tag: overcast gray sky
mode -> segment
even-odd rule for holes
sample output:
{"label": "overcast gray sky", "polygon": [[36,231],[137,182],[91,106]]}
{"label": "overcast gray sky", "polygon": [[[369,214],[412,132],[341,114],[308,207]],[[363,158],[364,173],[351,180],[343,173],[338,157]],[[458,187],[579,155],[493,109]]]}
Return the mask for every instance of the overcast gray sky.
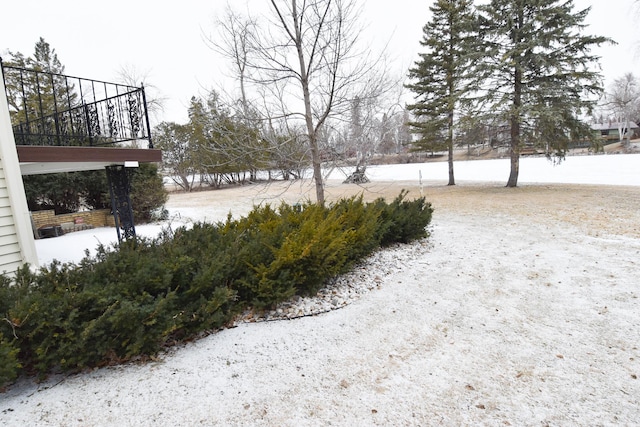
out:
{"label": "overcast gray sky", "polygon": [[[22,0],[18,1],[4,1],[0,9],[0,55],[5,56],[7,49],[32,55],[35,43],[41,36],[54,48],[69,75],[108,81],[114,81],[122,67],[132,67],[148,75],[148,81],[158,87],[167,100],[165,114],[159,119],[182,122],[186,121],[186,107],[191,96],[204,93],[205,89],[228,85],[225,79],[229,67],[203,42],[203,34],[215,34],[214,18],[224,10],[227,0],[191,0],[169,1],[113,0],[100,2],[83,0]],[[406,75],[406,70],[417,58],[423,25],[429,21],[431,0],[362,0],[362,23],[367,28],[366,37],[373,49],[378,49],[389,40],[388,54],[393,58],[399,73]],[[590,34],[607,36],[617,41],[619,45],[603,47],[596,52],[602,57],[602,69],[608,83],[627,72],[634,72],[639,63],[640,33],[634,29],[639,16],[640,5],[634,6],[634,0],[574,0],[577,9],[593,7],[588,19]],[[268,6],[268,0],[249,0],[249,9],[257,15]],[[245,0],[233,0],[234,7],[242,9]]]}

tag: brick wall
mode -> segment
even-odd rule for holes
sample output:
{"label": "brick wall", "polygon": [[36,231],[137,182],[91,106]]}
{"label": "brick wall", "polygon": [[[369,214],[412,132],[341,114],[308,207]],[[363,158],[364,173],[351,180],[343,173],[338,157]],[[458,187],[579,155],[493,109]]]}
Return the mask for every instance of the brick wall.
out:
{"label": "brick wall", "polygon": [[91,211],[56,215],[53,210],[32,211],[31,215],[35,229],[49,225],[60,225],[64,223],[74,223],[79,222],[78,219],[84,224],[94,227],[102,227],[106,226],[113,227],[115,226],[114,218],[111,214],[109,209],[103,209]]}

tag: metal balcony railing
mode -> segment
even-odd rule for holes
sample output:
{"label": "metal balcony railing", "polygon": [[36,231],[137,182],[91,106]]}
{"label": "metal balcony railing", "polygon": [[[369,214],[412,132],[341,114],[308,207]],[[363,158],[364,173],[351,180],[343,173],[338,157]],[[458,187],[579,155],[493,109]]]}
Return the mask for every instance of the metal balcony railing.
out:
{"label": "metal balcony railing", "polygon": [[1,69],[4,80],[16,145],[79,146],[107,146],[111,145],[124,146],[130,145],[137,146],[137,141],[146,140],[148,148],[153,148],[144,88],[82,78],[6,65],[0,60]]}

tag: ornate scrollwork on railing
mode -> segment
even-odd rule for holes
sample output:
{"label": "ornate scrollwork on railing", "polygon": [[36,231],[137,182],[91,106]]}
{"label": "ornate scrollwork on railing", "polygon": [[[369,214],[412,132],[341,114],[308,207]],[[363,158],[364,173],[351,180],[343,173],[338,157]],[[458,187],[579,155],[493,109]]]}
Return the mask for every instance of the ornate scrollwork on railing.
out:
{"label": "ornate scrollwork on railing", "polygon": [[87,115],[87,124],[89,132],[88,136],[92,138],[101,136],[101,132],[100,119],[98,111],[96,104],[90,104],[86,105]]}
{"label": "ornate scrollwork on railing", "polygon": [[130,86],[31,70],[1,64],[7,95],[16,143],[22,145],[108,145],[137,140],[147,139],[151,148],[150,129],[144,93],[144,89]]}
{"label": "ornate scrollwork on railing", "polygon": [[139,100],[133,93],[129,93],[127,98],[130,123],[131,123],[131,130],[133,134],[137,134],[140,130],[140,118],[139,111],[140,105]]}
{"label": "ornate scrollwork on railing", "polygon": [[112,138],[117,138],[118,132],[118,121],[116,117],[115,107],[112,100],[107,100],[107,116],[109,132],[109,136]]}

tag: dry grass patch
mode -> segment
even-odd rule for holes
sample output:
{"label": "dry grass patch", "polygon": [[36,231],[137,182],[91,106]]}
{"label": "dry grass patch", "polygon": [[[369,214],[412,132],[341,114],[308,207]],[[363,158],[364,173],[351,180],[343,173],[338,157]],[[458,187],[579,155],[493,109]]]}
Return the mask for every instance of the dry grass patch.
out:
{"label": "dry grass patch", "polygon": [[[640,187],[566,184],[528,184],[509,189],[498,183],[485,183],[463,184],[453,186],[426,184],[422,188],[415,182],[404,181],[394,182],[374,182],[362,185],[347,184],[331,181],[326,184],[326,197],[329,202],[362,193],[367,201],[382,197],[392,201],[404,188],[409,191],[408,198],[419,197],[422,193],[435,208],[434,219],[447,214],[508,216],[516,220],[537,222],[560,221],[574,225],[593,236],[610,234],[640,238]],[[240,207],[234,202],[251,200],[254,204],[287,202],[292,203],[314,199],[314,191],[311,181],[294,181],[286,183],[259,184],[214,191],[203,191],[192,193],[173,193],[170,197],[169,206],[225,206],[234,214],[243,215],[233,207]]]}

